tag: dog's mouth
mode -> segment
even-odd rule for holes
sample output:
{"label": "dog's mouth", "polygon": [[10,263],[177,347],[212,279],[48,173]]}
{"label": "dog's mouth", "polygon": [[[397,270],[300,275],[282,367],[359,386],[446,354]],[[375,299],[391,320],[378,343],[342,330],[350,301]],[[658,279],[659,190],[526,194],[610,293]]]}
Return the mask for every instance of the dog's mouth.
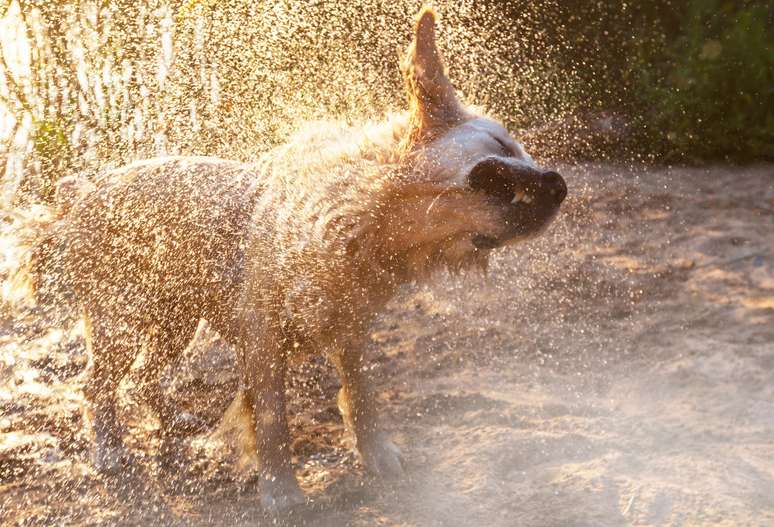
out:
{"label": "dog's mouth", "polygon": [[479,250],[489,250],[494,249],[500,246],[499,240],[495,237],[487,235],[481,234],[476,234],[472,237],[471,241],[474,247]]}
{"label": "dog's mouth", "polygon": [[559,205],[551,202],[547,203],[543,200],[539,200],[527,194],[523,197],[517,196],[503,208],[502,215],[503,219],[502,230],[497,235],[478,233],[471,238],[471,242],[476,249],[483,250],[490,250],[517,242],[536,236],[548,226],[559,210]]}
{"label": "dog's mouth", "polygon": [[556,214],[567,193],[567,187],[564,180],[558,173],[551,171],[544,172],[531,167],[504,163],[499,160],[488,159],[477,165],[469,176],[470,185],[476,190],[485,192],[493,205],[501,211],[502,225],[496,234],[479,232],[473,235],[470,241],[477,250],[489,250],[534,236],[542,231],[549,224]]}

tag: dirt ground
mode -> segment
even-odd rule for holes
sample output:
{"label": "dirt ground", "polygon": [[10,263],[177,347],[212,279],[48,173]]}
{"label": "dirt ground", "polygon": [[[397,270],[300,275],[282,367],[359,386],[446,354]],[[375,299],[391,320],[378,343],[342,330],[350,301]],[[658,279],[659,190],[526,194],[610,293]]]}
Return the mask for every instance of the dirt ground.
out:
{"label": "dirt ground", "polygon": [[[107,480],[90,469],[80,412],[82,375],[88,361],[78,327],[51,328],[39,315],[4,316],[0,330],[0,525],[239,525],[304,524],[315,526],[465,526],[774,525],[774,168],[651,169],[585,165],[564,169],[571,193],[561,216],[544,238],[496,254],[489,275],[441,276],[431,285],[408,288],[376,323],[371,338],[372,363],[387,426],[406,455],[408,478],[396,483],[373,482],[364,474],[334,406],[338,381],[323,357],[295,370],[290,385],[296,471],[312,502],[308,510],[278,522],[260,514],[254,479],[235,471],[227,449],[200,435],[180,441],[186,468],[172,472],[159,466],[157,422],[133,400],[129,381],[120,408],[128,424],[126,438],[142,462],[119,480]],[[182,364],[168,373],[168,392],[180,404],[214,424],[236,390],[231,352],[203,330]]]}

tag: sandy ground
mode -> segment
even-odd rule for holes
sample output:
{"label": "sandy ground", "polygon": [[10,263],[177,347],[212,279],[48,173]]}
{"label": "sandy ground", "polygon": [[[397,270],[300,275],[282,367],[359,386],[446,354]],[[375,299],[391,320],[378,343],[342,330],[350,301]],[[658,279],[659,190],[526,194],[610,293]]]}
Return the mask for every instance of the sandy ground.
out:
{"label": "sandy ground", "polygon": [[[323,358],[295,370],[290,388],[296,471],[314,505],[283,523],[312,525],[479,526],[774,525],[774,167],[651,170],[586,165],[565,169],[571,195],[560,219],[544,238],[496,255],[489,276],[439,277],[432,285],[409,288],[374,325],[370,350],[387,424],[407,457],[406,481],[390,484],[370,481],[363,473],[333,403],[339,382]],[[133,401],[130,381],[122,401],[129,445],[141,456],[140,466],[117,481],[98,476],[87,463],[88,440],[80,416],[82,374],[87,361],[78,328],[50,328],[39,316],[4,317],[0,330],[0,525],[272,525],[259,511],[254,481],[234,471],[226,451],[201,436],[181,440],[186,470],[168,472],[157,463],[158,429],[154,419]],[[214,424],[235,388],[231,352],[204,332],[179,367],[168,373],[170,396]]]}

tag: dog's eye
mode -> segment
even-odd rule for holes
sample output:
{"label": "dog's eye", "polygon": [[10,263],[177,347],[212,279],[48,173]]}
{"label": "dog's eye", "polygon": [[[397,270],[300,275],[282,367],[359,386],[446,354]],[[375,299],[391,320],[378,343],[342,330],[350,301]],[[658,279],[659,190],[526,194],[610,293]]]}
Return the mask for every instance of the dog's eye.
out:
{"label": "dog's eye", "polygon": [[497,142],[501,149],[501,153],[502,153],[507,157],[513,157],[514,153],[512,149],[503,141],[497,137],[493,136],[494,140]]}

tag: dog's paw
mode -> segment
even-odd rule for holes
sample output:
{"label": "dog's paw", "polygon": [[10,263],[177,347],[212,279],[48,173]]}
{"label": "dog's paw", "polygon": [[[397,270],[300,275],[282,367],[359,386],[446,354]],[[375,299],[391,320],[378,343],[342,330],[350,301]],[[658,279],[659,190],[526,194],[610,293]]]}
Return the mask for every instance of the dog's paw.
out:
{"label": "dog's paw", "polygon": [[393,442],[383,437],[379,437],[373,440],[365,442],[359,449],[362,457],[363,463],[367,470],[376,476],[383,479],[397,479],[403,477],[405,473],[404,468],[404,460],[401,451]]}
{"label": "dog's paw", "polygon": [[300,507],[306,505],[307,500],[294,478],[286,480],[278,478],[267,478],[261,480],[260,487],[260,493],[261,505],[264,511],[270,515],[278,515],[291,513]]}

